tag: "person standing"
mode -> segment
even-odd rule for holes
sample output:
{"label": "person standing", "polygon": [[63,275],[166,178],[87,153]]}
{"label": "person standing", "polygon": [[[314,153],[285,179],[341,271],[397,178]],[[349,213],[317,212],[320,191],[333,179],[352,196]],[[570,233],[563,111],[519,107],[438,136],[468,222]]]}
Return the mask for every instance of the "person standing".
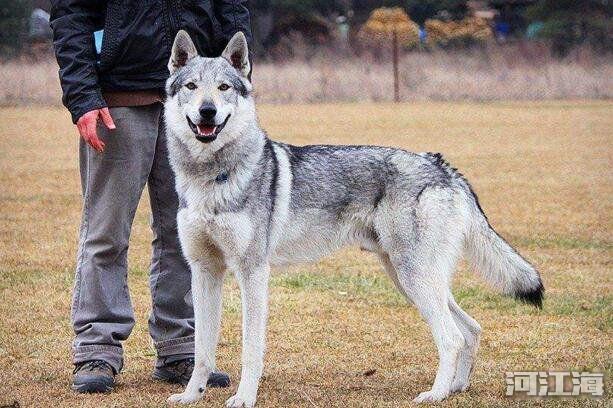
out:
{"label": "person standing", "polygon": [[[241,30],[251,43],[250,16],[245,0],[193,0],[188,2],[176,0],[123,1],[52,0],[50,20],[64,102],[81,137],[79,150],[80,170],[83,200],[71,318],[75,334],[72,348],[74,371],[72,388],[78,392],[106,392],[112,390],[124,362],[122,344],[128,337],[135,323],[127,283],[127,252],[132,223],[144,186],[148,185],[151,208],[151,225],[154,236],[149,280],[152,300],[149,329],[157,354],[153,378],[186,385],[194,365],[194,326],[190,271],[181,253],[176,224],[178,201],[174,186],[174,177],[168,161],[162,114],[163,89],[169,74],[167,66],[174,37],[180,29],[186,30],[193,39],[200,55],[213,57],[219,55],[233,34]],[[214,373],[209,380],[209,386],[229,386],[229,377],[224,373]],[[101,34],[102,40],[97,50],[93,33]]]}

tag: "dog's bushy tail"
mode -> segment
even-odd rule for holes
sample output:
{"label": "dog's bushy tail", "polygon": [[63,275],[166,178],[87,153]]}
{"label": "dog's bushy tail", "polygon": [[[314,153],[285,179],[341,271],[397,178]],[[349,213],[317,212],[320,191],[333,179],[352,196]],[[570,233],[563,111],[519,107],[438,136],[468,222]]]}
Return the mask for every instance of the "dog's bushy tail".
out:
{"label": "dog's bushy tail", "polygon": [[477,197],[470,186],[466,183],[471,208],[470,223],[468,227],[468,232],[465,242],[465,250],[468,260],[487,282],[499,289],[504,293],[542,309],[544,289],[540,275],[530,263],[526,260],[491,227],[480,205]]}
{"label": "dog's bushy tail", "polygon": [[465,254],[471,264],[486,281],[506,294],[542,309],[544,289],[540,275],[530,263],[525,259],[491,227],[479,203],[477,196],[468,182],[459,172],[445,161],[440,154],[426,153],[422,155],[433,164],[446,173],[454,184],[461,186],[462,206],[467,212],[464,217],[467,221],[464,243]]}

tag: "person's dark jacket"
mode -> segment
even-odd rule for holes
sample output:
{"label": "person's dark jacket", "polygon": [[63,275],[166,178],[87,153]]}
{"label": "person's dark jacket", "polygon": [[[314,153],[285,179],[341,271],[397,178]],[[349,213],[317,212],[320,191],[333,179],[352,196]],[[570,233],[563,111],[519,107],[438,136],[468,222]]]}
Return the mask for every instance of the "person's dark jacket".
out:
{"label": "person's dark jacket", "polygon": [[[63,103],[69,109],[74,123],[86,112],[107,106],[101,91],[125,91],[163,89],[165,80],[169,77],[167,66],[173,41],[178,30],[183,29],[189,33],[201,55],[210,57],[219,56],[228,40],[238,31],[242,31],[251,43],[250,15],[244,0],[52,0],[51,19],[55,52],[60,69],[59,73],[63,94]],[[96,55],[93,32],[104,29],[100,56]]]}

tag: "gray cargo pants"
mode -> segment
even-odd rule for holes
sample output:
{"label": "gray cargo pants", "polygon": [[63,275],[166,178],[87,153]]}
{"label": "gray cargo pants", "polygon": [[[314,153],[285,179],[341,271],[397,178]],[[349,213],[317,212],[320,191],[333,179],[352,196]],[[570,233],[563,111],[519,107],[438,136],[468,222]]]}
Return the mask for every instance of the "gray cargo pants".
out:
{"label": "gray cargo pants", "polygon": [[127,282],[127,256],[130,233],[135,212],[145,184],[148,184],[152,216],[151,226],[154,234],[149,281],[152,301],[148,327],[158,355],[158,365],[194,355],[194,327],[190,270],[182,255],[177,235],[176,216],[178,205],[173,173],[168,162],[166,140],[162,127],[162,105],[158,103],[146,106],[110,108],[117,129],[109,132],[103,125],[98,126],[98,134],[105,143],[105,151],[101,155],[81,140],[80,149],[80,168],[83,198],[83,209],[71,316],[75,335],[73,346],[73,363],[96,359],[105,360],[119,373],[123,364],[123,352],[121,342],[127,339],[135,323]]}

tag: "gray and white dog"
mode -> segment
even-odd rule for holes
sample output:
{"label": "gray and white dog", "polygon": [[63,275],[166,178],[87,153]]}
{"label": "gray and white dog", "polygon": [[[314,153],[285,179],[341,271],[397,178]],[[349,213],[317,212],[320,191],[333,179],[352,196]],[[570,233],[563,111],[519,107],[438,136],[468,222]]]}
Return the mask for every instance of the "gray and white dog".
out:
{"label": "gray and white dog", "polygon": [[350,243],[376,253],[399,291],[415,305],[431,329],[439,353],[439,365],[432,389],[417,395],[416,402],[438,401],[467,389],[481,330],[479,324],[458,306],[449,287],[458,258],[463,252],[487,281],[505,293],[541,307],[544,289],[538,272],[491,228],[468,182],[436,153],[415,154],[398,149],[370,146],[297,146],[271,141],[258,124],[250,80],[247,42],[242,32],[233,36],[220,58],[200,58],[188,34],[182,31],[175,38],[169,68],[165,114],[171,163],[176,175],[176,187],[181,200],[177,226],[183,250],[192,270],[192,286],[195,320],[195,369],[184,392],[170,396],[169,402],[190,403],[202,398],[209,374],[215,369],[215,357],[220,328],[222,289],[225,271],[233,271],[242,293],[242,371],[237,393],[226,401],[227,407],[254,407],[263,365],[270,265],[315,260]]}

